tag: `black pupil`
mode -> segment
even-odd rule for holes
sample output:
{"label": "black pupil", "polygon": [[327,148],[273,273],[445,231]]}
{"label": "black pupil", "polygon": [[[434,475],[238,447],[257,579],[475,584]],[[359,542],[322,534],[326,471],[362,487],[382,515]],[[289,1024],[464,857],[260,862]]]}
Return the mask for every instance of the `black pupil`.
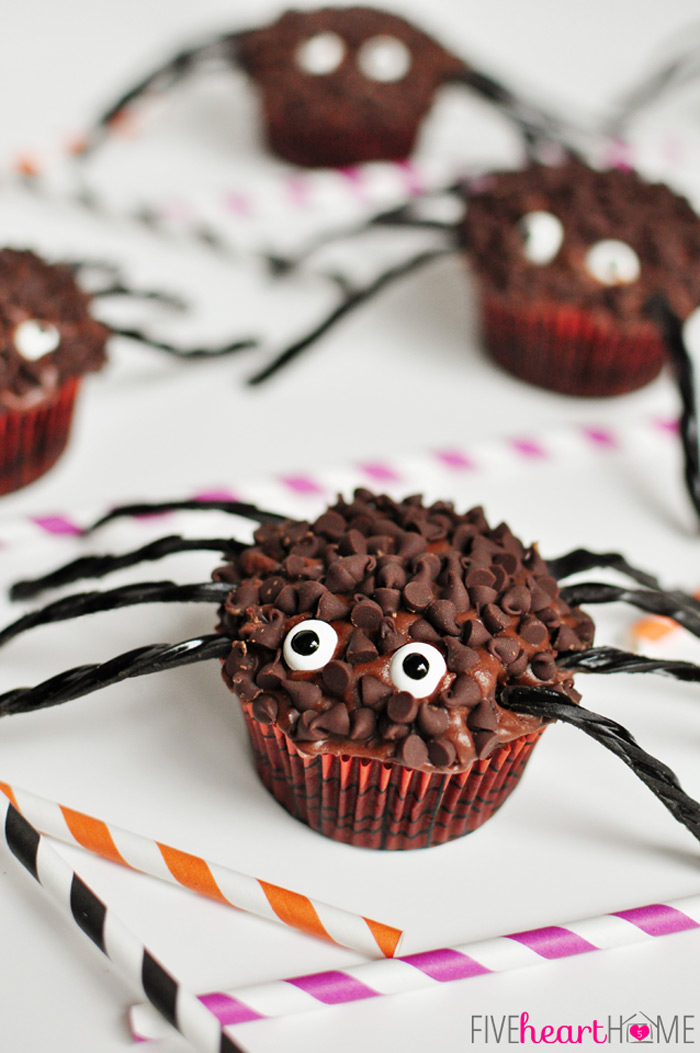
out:
{"label": "black pupil", "polygon": [[291,647],[293,651],[302,656],[309,656],[315,653],[318,649],[320,645],[320,639],[316,631],[308,629],[298,632],[291,642]]}
{"label": "black pupil", "polygon": [[428,674],[429,668],[429,663],[427,658],[421,654],[417,653],[412,653],[407,655],[403,662],[403,670],[410,679],[417,680],[421,680]]}

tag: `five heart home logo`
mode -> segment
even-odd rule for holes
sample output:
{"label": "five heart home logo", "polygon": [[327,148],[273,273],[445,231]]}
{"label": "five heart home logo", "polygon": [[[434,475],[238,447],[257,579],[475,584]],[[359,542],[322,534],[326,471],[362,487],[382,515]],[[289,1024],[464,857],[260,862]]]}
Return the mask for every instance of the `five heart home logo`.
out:
{"label": "five heart home logo", "polygon": [[648,1024],[641,1025],[639,1024],[632,1024],[629,1029],[629,1034],[638,1041],[642,1041],[650,1035],[650,1028]]}

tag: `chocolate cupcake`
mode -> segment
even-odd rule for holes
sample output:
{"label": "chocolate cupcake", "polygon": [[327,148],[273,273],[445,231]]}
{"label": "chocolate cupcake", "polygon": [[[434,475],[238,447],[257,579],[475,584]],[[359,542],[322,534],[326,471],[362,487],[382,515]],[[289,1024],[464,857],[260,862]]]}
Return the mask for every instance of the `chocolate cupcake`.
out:
{"label": "chocolate cupcake", "polygon": [[657,375],[667,356],[652,310],[654,299],[661,296],[681,321],[700,305],[700,219],[687,202],[663,184],[647,184],[634,171],[617,169],[598,171],[575,159],[557,167],[534,165],[523,171],[505,172],[489,177],[471,198],[462,230],[464,248],[475,273],[480,294],[484,343],[492,357],[517,377],[555,391],[578,396],[604,396],[624,394],[645,385]]}
{"label": "chocolate cupcake", "polygon": [[439,86],[463,73],[466,66],[420,29],[400,18],[372,8],[354,7],[286,12],[271,26],[239,35],[238,59],[260,91],[270,148],[286,160],[303,166],[345,166],[373,160],[402,160],[411,152],[420,122],[427,113]]}
{"label": "chocolate cupcake", "polygon": [[539,717],[517,715],[498,706],[499,691],[506,685],[547,685],[578,702],[570,673],[557,668],[557,655],[589,645],[593,626],[582,610],[569,608],[535,547],[525,548],[503,523],[492,530],[478,508],[459,515],[447,501],[425,507],[418,496],[400,502],[359,489],[350,503],[341,500],[313,523],[288,521],[266,524],[256,530],[255,544],[215,573],[215,579],[232,584],[217,627],[234,638],[222,671],[227,685],[240,696],[260,778],[272,794],[291,814],[331,838],[364,847],[398,849],[424,847],[462,836],[486,821],[512,791],[545,724]]}
{"label": "chocolate cupcake", "polygon": [[30,251],[0,250],[0,494],[15,490],[38,478],[53,465],[65,447],[69,434],[75,400],[83,374],[100,368],[104,363],[108,329],[90,316],[89,297],[79,289],[69,268],[48,264]]}

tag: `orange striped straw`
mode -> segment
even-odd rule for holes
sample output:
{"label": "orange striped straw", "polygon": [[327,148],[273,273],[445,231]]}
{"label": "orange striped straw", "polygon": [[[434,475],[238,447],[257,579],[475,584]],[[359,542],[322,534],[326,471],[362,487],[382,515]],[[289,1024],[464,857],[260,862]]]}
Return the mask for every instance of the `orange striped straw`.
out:
{"label": "orange striped straw", "polygon": [[[634,646],[643,646],[649,643],[655,643],[667,638],[681,628],[677,622],[668,617],[657,615],[649,615],[637,620],[633,625],[630,634]],[[693,594],[696,599],[700,600],[700,589]]]}
{"label": "orange striped straw", "polygon": [[184,887],[197,893],[334,943],[356,950],[369,957],[393,957],[398,951],[403,932],[398,929],[208,861],[199,857],[126,830],[0,781],[0,789],[26,819],[42,833],[83,848],[106,859]]}

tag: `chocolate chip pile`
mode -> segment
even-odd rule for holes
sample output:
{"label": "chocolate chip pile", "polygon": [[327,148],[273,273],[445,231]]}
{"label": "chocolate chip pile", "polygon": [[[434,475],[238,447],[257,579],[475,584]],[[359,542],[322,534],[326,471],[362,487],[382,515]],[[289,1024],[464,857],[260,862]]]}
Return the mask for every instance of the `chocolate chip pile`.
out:
{"label": "chocolate chip pile", "polygon": [[[0,251],[0,406],[14,408],[35,396],[40,397],[66,380],[100,368],[105,362],[105,345],[109,335],[108,329],[89,314],[90,298],[79,288],[69,267],[47,263],[31,252],[6,249]],[[34,360],[23,354],[16,340],[17,327],[28,320],[55,327],[58,344],[54,349]]]}
{"label": "chocolate chip pile", "polygon": [[[578,701],[570,674],[557,668],[556,655],[591,644],[593,623],[580,609],[572,609],[560,598],[559,587],[534,547],[526,549],[505,524],[490,528],[480,507],[459,515],[451,503],[441,501],[426,507],[418,496],[399,501],[358,489],[350,503],[341,500],[313,523],[289,521],[263,525],[255,532],[255,543],[214,575],[232,586],[217,627],[235,640],[223,668],[225,680],[258,722],[277,725],[302,752],[346,754],[384,760],[427,771],[458,771],[487,756],[498,746],[542,726],[539,718],[519,716],[497,706],[498,689],[504,684],[545,684]],[[312,632],[319,622],[331,625],[331,643],[326,662],[317,669],[291,669],[284,657],[292,635],[296,653],[311,656],[323,633]]]}
{"label": "chocolate chip pile", "polygon": [[[461,233],[465,249],[482,282],[491,291],[525,303],[546,301],[570,305],[615,317],[617,321],[637,323],[646,317],[649,296],[661,292],[679,317],[686,318],[700,303],[700,219],[686,200],[661,183],[648,184],[631,170],[615,169],[598,171],[574,159],[560,166],[533,165],[523,171],[503,172],[486,178],[483,188],[472,196]],[[624,242],[634,250],[641,264],[641,276],[634,282],[605,286],[589,274],[584,264],[585,254],[595,243],[611,239]],[[556,216],[564,226],[563,244],[551,262],[536,266],[525,257],[521,221],[526,215],[543,211]]]}

